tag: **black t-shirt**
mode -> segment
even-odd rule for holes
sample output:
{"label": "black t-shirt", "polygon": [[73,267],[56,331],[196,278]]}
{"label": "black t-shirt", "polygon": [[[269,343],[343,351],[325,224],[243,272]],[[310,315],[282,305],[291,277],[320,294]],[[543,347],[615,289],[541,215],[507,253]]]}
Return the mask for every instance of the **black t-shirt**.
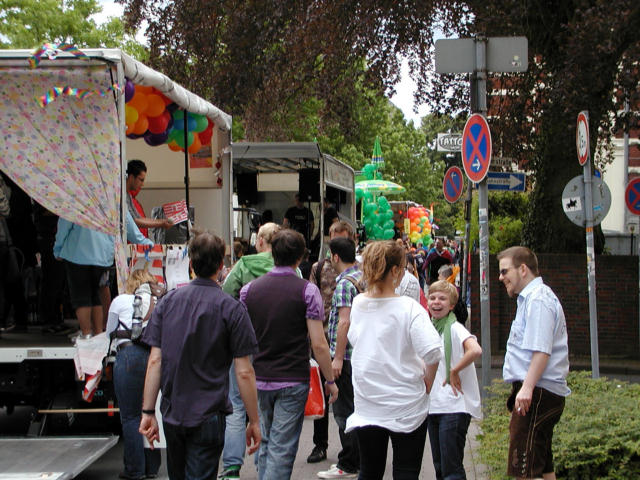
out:
{"label": "black t-shirt", "polygon": [[311,232],[307,232],[307,221],[310,225],[314,219],[313,214],[308,208],[304,207],[300,208],[293,206],[288,209],[285,214],[285,217],[288,221],[292,229],[297,231],[307,238],[307,237]]}
{"label": "black t-shirt", "polygon": [[327,236],[329,235],[329,230],[334,220],[334,219],[339,218],[336,209],[332,207],[328,207],[324,212],[324,235]]}

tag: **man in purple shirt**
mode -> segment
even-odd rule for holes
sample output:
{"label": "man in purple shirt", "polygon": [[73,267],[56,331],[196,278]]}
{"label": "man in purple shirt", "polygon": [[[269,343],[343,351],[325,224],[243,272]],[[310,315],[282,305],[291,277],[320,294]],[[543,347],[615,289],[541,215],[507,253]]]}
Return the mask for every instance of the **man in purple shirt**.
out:
{"label": "man in purple shirt", "polygon": [[197,277],[186,286],[168,293],[155,308],[143,336],[143,341],[152,347],[147,366],[140,431],[151,443],[158,438],[158,426],[154,409],[159,389],[162,389],[161,409],[167,445],[167,466],[170,479],[214,479],[217,472],[219,459],[224,443],[225,418],[230,412],[228,373],[233,359],[240,393],[249,417],[246,438],[249,453],[255,453],[261,441],[254,370],[248,357],[257,352],[257,341],[246,308],[222,290],[215,280],[223,264],[225,245],[222,239],[208,232],[202,232],[194,236],[188,245],[191,266]]}
{"label": "man in purple shirt", "polygon": [[335,384],[328,347],[323,328],[324,313],[321,295],[317,286],[298,277],[295,270],[302,259],[305,249],[304,236],[293,230],[286,229],[279,232],[272,238],[272,254],[275,266],[271,271],[246,285],[240,290],[240,300],[246,305],[254,327],[259,347],[253,363],[256,373],[262,437],[262,443],[258,458],[258,480],[284,480],[290,478],[297,450],[304,417],[304,409],[309,389],[309,337],[314,355],[326,379],[325,388],[330,397],[329,403],[334,403],[339,392]]}

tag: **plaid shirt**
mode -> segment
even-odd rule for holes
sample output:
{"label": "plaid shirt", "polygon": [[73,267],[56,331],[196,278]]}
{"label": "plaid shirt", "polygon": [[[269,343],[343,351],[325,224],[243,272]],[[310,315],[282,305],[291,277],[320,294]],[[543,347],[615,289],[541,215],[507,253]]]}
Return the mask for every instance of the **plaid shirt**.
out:
{"label": "plaid shirt", "polygon": [[[332,299],[328,328],[328,332],[330,352],[332,358],[334,357],[336,348],[339,317],[339,309],[342,307],[351,307],[354,298],[358,293],[358,291],[351,281],[345,277],[352,277],[356,282],[361,283],[363,275],[356,265],[348,268],[337,276],[336,281],[336,287]],[[350,360],[352,349],[351,345],[347,344],[344,357],[344,360]]]}

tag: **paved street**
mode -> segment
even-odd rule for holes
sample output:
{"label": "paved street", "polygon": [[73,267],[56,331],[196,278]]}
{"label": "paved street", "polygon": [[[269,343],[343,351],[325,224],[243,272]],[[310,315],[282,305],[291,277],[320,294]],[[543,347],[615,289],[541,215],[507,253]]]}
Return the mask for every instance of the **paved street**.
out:
{"label": "paved street", "polygon": [[[330,424],[330,443],[327,460],[317,464],[306,464],[306,458],[312,449],[313,421],[305,420],[293,472],[292,479],[301,480],[310,480],[317,479],[316,472],[330,468],[331,464],[336,463],[339,449],[339,441],[337,427],[332,418]],[[80,480],[101,480],[114,479],[116,474],[121,470],[122,454],[123,445],[120,441],[117,446],[112,449],[97,462],[76,478]],[[465,453],[465,467],[468,480],[489,478],[484,474],[484,468],[480,463],[473,448],[476,444],[475,437],[478,432],[477,423],[472,422],[467,438],[467,443]],[[428,439],[427,442],[420,479],[434,479],[435,475],[432,463]],[[241,480],[257,480],[257,474],[251,457],[241,472]],[[391,464],[391,448],[389,444],[385,479],[392,479]],[[158,479],[167,479],[166,468],[166,459],[163,455],[163,465]]]}
{"label": "paved street", "polygon": [[[306,463],[306,458],[313,447],[311,439],[313,431],[312,421],[305,421],[292,477],[296,480],[316,479],[318,471],[328,469],[332,463],[336,463],[339,446],[337,427],[331,417],[330,426],[330,444],[327,461],[312,465]],[[82,480],[115,480],[122,469],[122,457],[123,445],[121,440],[118,444],[76,478]],[[487,479],[485,470],[479,459],[475,437],[479,433],[478,422],[472,422],[468,433],[465,454],[465,467],[468,479]],[[601,363],[603,376],[632,382],[640,384],[640,361],[627,360],[616,362],[607,360]],[[7,416],[4,410],[0,410],[0,431],[5,435],[24,435],[28,421],[30,409],[18,406],[14,415]],[[429,445],[427,440],[420,479],[433,479],[434,475]],[[252,456],[248,465],[243,468],[241,478],[248,480],[257,479]],[[499,378],[501,374],[498,357],[494,357],[491,378]],[[391,479],[391,450],[389,446],[385,479]],[[163,465],[158,478],[167,479],[165,458],[163,458]],[[588,358],[573,362],[574,366],[588,367]],[[481,378],[481,369],[477,368],[478,377]],[[613,371],[625,373],[611,373]]]}

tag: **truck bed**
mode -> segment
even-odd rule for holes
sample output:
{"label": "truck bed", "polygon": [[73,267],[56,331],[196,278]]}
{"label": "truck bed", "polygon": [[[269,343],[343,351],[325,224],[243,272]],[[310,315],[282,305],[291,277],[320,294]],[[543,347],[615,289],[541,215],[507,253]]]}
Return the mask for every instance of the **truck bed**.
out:
{"label": "truck bed", "polygon": [[75,352],[75,347],[69,338],[65,335],[44,334],[39,327],[30,327],[29,331],[16,333],[10,332],[2,332],[0,335],[0,363],[19,363],[25,360],[71,359],[73,359]]}
{"label": "truck bed", "polygon": [[94,437],[50,437],[44,438],[10,437],[0,438],[0,480],[25,480],[34,479],[65,480],[74,478],[116,444],[119,436],[96,436]]}

